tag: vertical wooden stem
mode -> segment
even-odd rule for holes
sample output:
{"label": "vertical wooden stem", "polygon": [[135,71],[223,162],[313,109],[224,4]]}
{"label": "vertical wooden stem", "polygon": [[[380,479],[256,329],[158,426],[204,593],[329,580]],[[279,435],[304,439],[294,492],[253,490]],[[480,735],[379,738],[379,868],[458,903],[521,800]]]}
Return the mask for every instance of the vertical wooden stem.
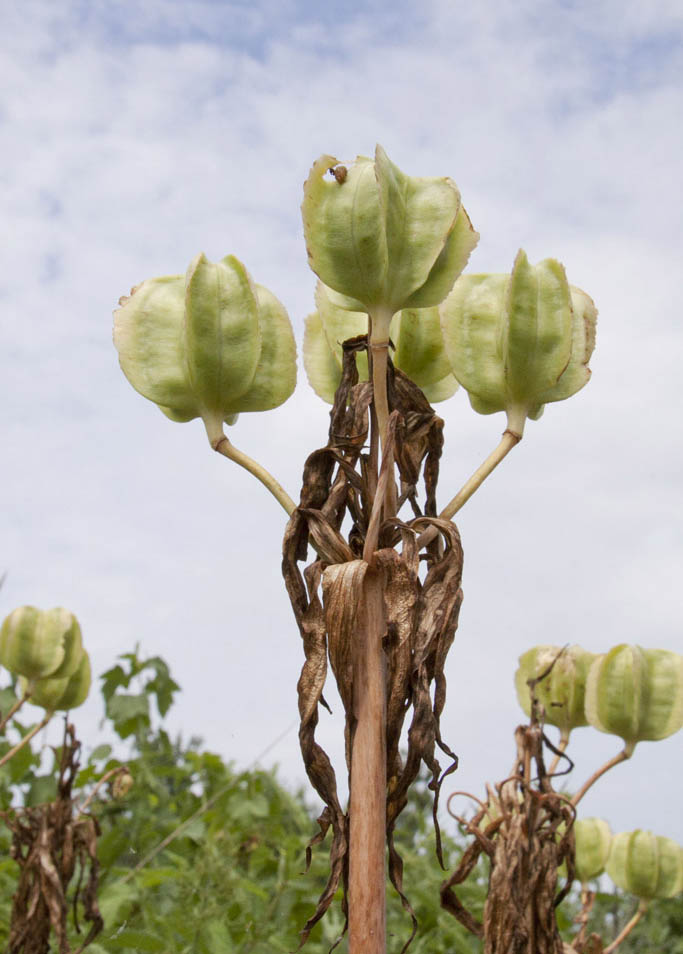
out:
{"label": "vertical wooden stem", "polygon": [[385,662],[382,641],[385,629],[384,608],[381,575],[371,565],[366,572],[356,626],[353,667],[353,703],[356,722],[352,745],[350,793],[349,916],[349,954],[386,954],[386,884],[385,861],[386,794],[386,741]]}

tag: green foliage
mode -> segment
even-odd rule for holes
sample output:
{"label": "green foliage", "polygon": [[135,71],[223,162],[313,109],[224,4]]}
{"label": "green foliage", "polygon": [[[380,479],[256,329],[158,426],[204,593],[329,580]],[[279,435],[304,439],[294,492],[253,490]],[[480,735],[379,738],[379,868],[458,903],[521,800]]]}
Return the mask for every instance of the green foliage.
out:
{"label": "green foliage", "polygon": [[[647,913],[631,933],[618,947],[619,954],[683,954],[683,895],[675,898],[653,901],[650,905]],[[589,931],[594,931],[602,935],[606,942],[616,937],[632,917],[637,909],[638,900],[631,896],[615,889],[614,893],[597,893],[589,924]]]}
{"label": "green foliage", "polygon": [[[101,867],[100,904],[106,929],[88,949],[91,954],[136,954],[147,951],[180,954],[266,954],[295,951],[299,942],[299,932],[314,909],[327,877],[327,845],[316,847],[309,872],[305,872],[305,846],[318,827],[301,793],[293,795],[280,786],[271,771],[237,771],[216,754],[204,750],[198,739],[172,739],[162,724],[178,688],[162,658],[142,659],[137,651],[125,654],[100,679],[107,723],[130,750],[125,760],[117,745],[101,744],[90,750],[76,779],[75,796],[82,803],[105,772],[127,764],[134,783],[124,798],[114,798],[107,787],[101,788],[90,805],[101,826],[98,854]],[[403,816],[396,840],[405,862],[404,887],[421,925],[410,954],[476,954],[481,945],[439,907],[439,885],[445,876],[435,858],[429,792],[417,790]],[[4,807],[53,798],[58,752],[50,753],[45,767],[38,751],[27,745],[20,757],[0,770],[0,794]],[[16,883],[16,864],[10,858],[7,831],[0,826],[0,950],[6,945],[12,894]],[[341,932],[343,920],[339,906],[314,928],[305,950],[309,954],[327,953]],[[393,889],[389,889],[388,950],[399,952],[408,936],[412,925]],[[480,870],[459,892],[462,899],[480,918],[485,895],[485,876]],[[463,848],[445,836],[444,853],[448,869],[456,865]],[[0,691],[0,702],[6,712],[15,697],[10,687]],[[342,954],[348,949],[344,940],[336,949]],[[23,724],[16,731],[29,731]]]}
{"label": "green foliage", "polygon": [[[101,866],[100,904],[106,929],[88,949],[91,954],[134,954],[159,951],[163,954],[266,954],[296,950],[299,934],[326,882],[326,845],[315,848],[310,871],[305,871],[305,846],[318,827],[301,793],[293,795],[279,785],[273,773],[259,770],[237,771],[216,754],[204,750],[198,739],[171,739],[162,722],[179,688],[161,658],[141,659],[138,650],[125,654],[100,679],[107,724],[130,750],[126,760],[116,744],[101,743],[90,751],[76,779],[75,796],[81,803],[105,773],[126,763],[134,781],[129,793],[117,800],[107,788],[100,789],[91,806],[101,825],[98,855]],[[425,786],[417,786],[402,817],[395,842],[404,859],[404,888],[418,918],[419,930],[410,954],[479,954],[482,945],[438,906],[439,888],[444,876],[435,859],[430,795]],[[54,798],[59,748],[41,754],[34,741],[0,769],[0,806],[34,805]],[[683,954],[683,897],[653,902],[649,912],[618,950],[626,954]],[[634,914],[636,902],[630,895],[598,893],[588,929],[600,933],[608,943]],[[17,867],[11,858],[8,831],[0,825],[0,950],[6,948],[12,895],[16,887]],[[311,954],[327,953],[342,929],[343,919],[338,905],[313,930],[304,951]],[[410,932],[410,921],[393,889],[389,889],[388,951],[398,954]],[[484,861],[458,890],[460,901],[481,920],[486,892],[486,873]],[[21,710],[0,746],[0,754],[32,728]],[[444,859],[448,872],[457,867],[465,842],[444,836]],[[576,933],[571,902],[558,911],[558,921],[567,941]],[[14,681],[0,689],[0,711],[8,711],[17,698]],[[342,954],[348,949],[343,940],[336,950]]]}

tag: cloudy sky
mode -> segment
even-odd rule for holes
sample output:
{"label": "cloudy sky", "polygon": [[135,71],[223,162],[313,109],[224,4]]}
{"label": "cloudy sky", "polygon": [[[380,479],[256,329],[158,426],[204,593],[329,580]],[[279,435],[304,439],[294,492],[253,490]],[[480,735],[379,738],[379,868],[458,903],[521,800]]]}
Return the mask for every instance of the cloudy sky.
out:
{"label": "cloudy sky", "polygon": [[[449,664],[445,735],[462,759],[456,786],[482,794],[484,782],[506,777],[514,756],[512,732],[520,717],[511,684],[516,658],[534,643],[578,643],[600,652],[621,641],[682,651],[681,378],[681,236],[683,124],[683,12],[677,0],[583,2],[424,0],[420,7],[404,2],[190,2],[186,0],[30,0],[5,5],[0,90],[0,205],[6,238],[0,251],[0,356],[3,513],[0,522],[1,616],[20,604],[68,606],[79,616],[97,673],[139,642],[143,654],[163,654],[183,690],[170,724],[243,766],[290,727],[266,758],[292,785],[304,780],[296,739],[296,682],[303,652],[278,571],[285,515],[258,483],[209,449],[201,423],[173,424],[127,385],[111,342],[111,315],[119,297],[146,277],[182,272],[199,250],[213,259],[234,253],[288,308],[299,342],[315,285],[306,261],[299,210],[302,184],[314,159],[323,152],[345,159],[372,152],[377,141],[408,174],[453,176],[481,239],[469,269],[503,272],[523,246],[533,262],[551,255],[565,263],[570,281],[591,293],[601,313],[592,381],[583,392],[528,425],[525,439],[458,517],[465,549],[465,601]],[[645,743],[585,800],[585,814],[604,814],[618,830],[642,827],[683,839],[681,734],[662,743]],[[308,389],[302,369],[294,398],[273,413],[241,416],[230,439],[269,468],[296,497],[305,455],[326,440],[327,407]],[[503,419],[477,416],[460,393],[437,409],[447,423],[441,494],[448,499],[499,440]],[[577,783],[620,747],[616,739],[583,728],[572,743]],[[322,737],[342,766],[340,706],[324,717]],[[96,693],[78,716],[81,735],[95,745],[101,712]]]}

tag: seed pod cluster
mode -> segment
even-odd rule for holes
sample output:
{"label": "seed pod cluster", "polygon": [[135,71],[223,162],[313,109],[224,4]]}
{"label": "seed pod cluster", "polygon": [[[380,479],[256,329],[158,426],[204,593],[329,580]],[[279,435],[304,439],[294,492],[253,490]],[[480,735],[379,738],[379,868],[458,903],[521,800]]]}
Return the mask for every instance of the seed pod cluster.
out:
{"label": "seed pod cluster", "polygon": [[572,728],[589,724],[601,731],[621,737],[625,743],[625,750],[630,756],[638,742],[664,739],[683,728],[683,656],[669,650],[649,649],[621,644],[602,655],[592,655],[576,645],[563,652],[556,646],[538,646],[522,655],[515,679],[518,700],[526,713],[531,714],[528,679],[537,679],[555,661],[545,678],[538,682],[535,688],[536,697],[544,705],[545,721],[560,728],[563,738],[567,739]]}
{"label": "seed pod cluster", "polygon": [[586,683],[586,715],[590,724],[601,731],[619,736],[624,740],[629,755],[639,741],[654,741],[666,738],[683,727],[683,656],[667,650],[649,649],[621,644],[598,658],[589,671]]}
{"label": "seed pod cluster", "polygon": [[617,886],[646,901],[658,898],[671,898],[683,891],[683,848],[673,840],[663,836],[658,836],[648,831],[637,830],[630,832],[625,832],[614,835],[606,867],[607,872]]}
{"label": "seed pod cluster", "polygon": [[91,682],[90,658],[83,647],[80,627],[74,615],[62,607],[49,610],[41,610],[31,606],[25,606],[16,609],[6,617],[0,629],[0,663],[19,678],[23,691],[30,692],[30,701],[50,712],[74,708],[82,704],[87,697]]}
{"label": "seed pod cluster", "polygon": [[590,378],[588,363],[594,348],[597,311],[591,297],[568,283],[563,265],[553,259],[547,259],[534,266],[530,264],[525,253],[520,249],[510,274],[470,274],[460,278],[440,308],[444,344],[455,377],[467,391],[473,408],[484,415],[503,410],[507,415],[509,429],[521,437],[527,417],[538,420],[546,403],[563,400],[580,390]]}
{"label": "seed pod cluster", "polygon": [[[564,649],[556,646],[537,646],[520,656],[518,669],[515,674],[515,685],[519,702],[527,716],[531,715],[531,681],[540,679],[534,687],[534,695],[544,708],[544,721],[559,728],[562,739],[568,740],[572,729],[589,724],[584,709],[585,686],[588,670],[597,656],[575,645]],[[548,674],[540,680],[544,672]]]}
{"label": "seed pod cluster", "polygon": [[[435,305],[442,301],[465,266],[478,238],[462,205],[459,190],[450,177],[428,178],[408,176],[390,161],[382,147],[377,145],[374,159],[360,156],[352,163],[341,166],[335,158],[325,154],[314,163],[304,187],[302,214],[309,264],[322,281],[345,298],[349,309],[366,312],[381,308],[392,314],[403,308],[422,308]],[[333,179],[327,176],[329,169],[336,170]]]}
{"label": "seed pod cluster", "polygon": [[223,423],[233,424],[241,412],[269,410],[283,403],[293,392],[296,381],[296,348],[290,322],[283,305],[264,287],[253,283],[245,267],[233,255],[213,264],[201,253],[190,264],[186,274],[146,280],[132,290],[131,295],[120,300],[121,308],[115,312],[114,339],[122,369],[135,390],[153,402],[171,419],[182,423],[201,416],[212,443],[223,435]]}

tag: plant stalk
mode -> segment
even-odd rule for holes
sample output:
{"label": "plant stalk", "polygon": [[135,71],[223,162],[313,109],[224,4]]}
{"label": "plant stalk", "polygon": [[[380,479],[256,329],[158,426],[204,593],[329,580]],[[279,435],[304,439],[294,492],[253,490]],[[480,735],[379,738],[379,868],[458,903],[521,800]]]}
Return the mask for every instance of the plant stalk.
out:
{"label": "plant stalk", "polygon": [[596,781],[610,769],[624,761],[630,758],[631,752],[625,748],[621,752],[606,763],[591,776],[571,799],[571,803],[575,808],[581,800]]}
{"label": "plant stalk", "polygon": [[366,572],[358,611],[353,650],[353,704],[356,723],[352,743],[350,791],[349,902],[349,954],[386,954],[386,882],[385,859],[386,803],[386,722],[385,659],[382,644],[385,628],[382,576],[370,565]]}
{"label": "plant stalk", "polygon": [[31,692],[30,687],[23,695],[22,697],[15,702],[0,722],[0,732],[4,731],[4,730],[13,717],[28,699],[30,698]]}
{"label": "plant stalk", "polygon": [[508,429],[503,434],[499,444],[474,473],[450,502],[439,515],[441,519],[451,519],[460,508],[464,505],[509,452],[521,439],[521,435]]}
{"label": "plant stalk", "polygon": [[[382,459],[386,446],[388,421],[390,412],[388,401],[387,384],[389,333],[393,313],[390,309],[380,308],[369,314],[369,359],[373,388],[373,406],[376,417]],[[397,507],[397,498],[396,485],[392,475],[388,481],[384,494],[384,519],[395,515]]]}
{"label": "plant stalk", "polygon": [[25,735],[16,745],[4,754],[0,760],[0,767],[7,763],[14,755],[30,742],[33,737],[43,728],[46,726],[54,714],[53,712],[48,712],[41,722],[34,726],[32,730]]}
{"label": "plant stalk", "polygon": [[626,938],[632,931],[645,914],[648,908],[648,902],[642,899],[636,912],[617,937],[609,946],[604,949],[604,954],[611,954]]}
{"label": "plant stalk", "polygon": [[297,506],[280,484],[264,467],[234,446],[225,435],[221,434],[217,439],[210,439],[214,450],[241,466],[258,479],[271,493],[290,517]]}
{"label": "plant stalk", "polygon": [[387,371],[388,361],[389,331],[393,313],[385,308],[378,308],[369,314],[369,342],[370,360],[372,371],[373,397],[377,418],[381,448],[384,449],[386,430],[389,413],[387,391]]}

